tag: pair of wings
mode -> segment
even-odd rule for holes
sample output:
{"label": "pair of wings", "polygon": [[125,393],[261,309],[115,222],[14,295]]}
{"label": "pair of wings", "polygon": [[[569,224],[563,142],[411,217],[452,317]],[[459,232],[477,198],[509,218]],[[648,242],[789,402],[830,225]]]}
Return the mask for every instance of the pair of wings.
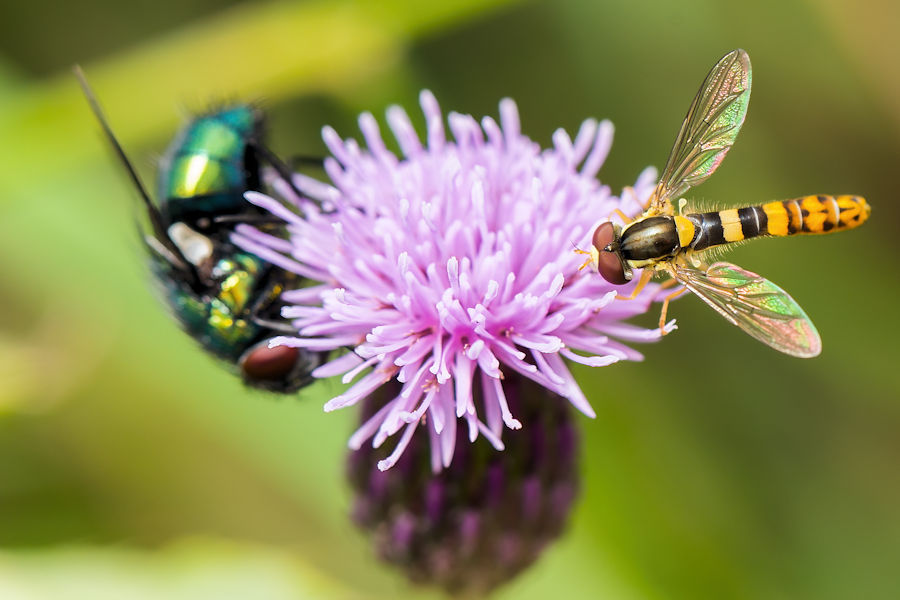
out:
{"label": "pair of wings", "polygon": [[[672,199],[677,199],[689,189],[705,181],[717,168],[733,144],[746,115],[751,89],[751,69],[749,57],[744,50],[736,49],[723,57],[708,74],[690,107],[676,139],[659,182],[650,198],[646,214],[674,214]],[[669,271],[674,278],[709,305],[730,322],[758,340],[782,352],[799,357],[817,356],[821,350],[821,340],[812,322],[799,305],[784,290],[761,276],[729,263],[719,262],[705,268],[698,268],[684,262],[670,264]]]}

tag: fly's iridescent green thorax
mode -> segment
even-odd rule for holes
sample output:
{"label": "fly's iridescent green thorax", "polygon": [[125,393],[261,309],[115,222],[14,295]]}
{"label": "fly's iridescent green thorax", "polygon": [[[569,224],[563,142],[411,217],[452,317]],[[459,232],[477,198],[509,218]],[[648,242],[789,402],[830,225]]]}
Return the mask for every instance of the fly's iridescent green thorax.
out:
{"label": "fly's iridescent green thorax", "polygon": [[261,111],[249,105],[240,105],[195,118],[176,135],[163,160],[159,176],[160,211],[168,221],[191,221],[204,216],[239,213],[248,209],[242,194],[248,190],[258,190],[260,186],[259,162],[254,150],[254,142],[261,138],[263,122]]}
{"label": "fly's iridescent green thorax", "polygon": [[261,172],[264,161],[290,186],[290,174],[282,162],[262,145],[263,114],[255,107],[244,104],[220,109],[191,120],[175,137],[160,168],[157,201],[153,200],[110,126],[82,71],[77,66],[74,70],[88,102],[107,139],[140,196],[146,218],[146,227],[142,227],[153,274],[171,311],[182,326],[205,350],[235,367],[247,385],[280,393],[291,393],[312,382],[311,372],[325,361],[326,354],[286,346],[268,347],[271,338],[297,332],[281,318],[281,293],[288,287],[301,287],[301,278],[235,246],[231,240],[236,224],[251,221],[272,236],[283,236],[282,226],[272,221],[268,213],[244,200],[247,191],[266,191]]}

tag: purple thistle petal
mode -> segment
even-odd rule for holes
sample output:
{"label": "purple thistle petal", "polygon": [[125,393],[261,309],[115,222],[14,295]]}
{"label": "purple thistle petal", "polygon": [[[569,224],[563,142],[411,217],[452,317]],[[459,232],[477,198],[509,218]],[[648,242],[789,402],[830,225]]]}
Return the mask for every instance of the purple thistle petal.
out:
{"label": "purple thistle petal", "polygon": [[386,120],[401,154],[391,153],[376,119],[366,112],[358,119],[365,147],[324,127],[323,140],[333,156],[324,162],[330,184],[297,174],[292,181],[304,198],[278,179],[273,188],[285,197],[282,202],[252,192],[247,198],[285,221],[290,237],[287,241],[244,226],[235,232],[235,243],[320,284],[284,293],[284,314],[297,330],[297,336],[277,338],[275,343],[318,350],[349,348],[355,350],[315,370],[316,377],[342,376],[352,387],[326,404],[327,411],[355,404],[391,380],[399,382],[397,394],[350,438],[354,449],[370,439],[375,448],[399,433],[398,445],[378,466],[387,469],[397,461],[417,426],[423,422],[433,444],[432,465],[446,468],[454,454],[457,419],[464,419],[470,440],[482,435],[501,450],[503,429],[528,428],[508,408],[505,375],[518,374],[562,396],[589,417],[595,414],[563,359],[595,367],[643,357],[622,342],[650,342],[659,339],[660,331],[627,324],[623,320],[645,312],[661,297],[656,284],[650,284],[632,301],[616,301],[637,283],[614,288],[594,273],[579,270],[582,260],[573,252],[572,243],[588,245],[594,226],[616,217],[613,210],[636,216],[655,185],[656,170],[646,169],[619,199],[594,178],[611,148],[613,128],[610,122],[587,120],[573,139],[561,129],[553,134],[553,147],[545,150],[522,134],[517,106],[511,99],[501,100],[499,120],[449,113],[446,123],[434,95],[425,90],[419,97],[426,124],[425,141],[418,137],[405,110],[389,107]]}
{"label": "purple thistle petal", "polygon": [[313,376],[317,378],[327,378],[344,373],[362,363],[362,359],[353,353],[349,353],[330,361],[319,367],[313,372]]}

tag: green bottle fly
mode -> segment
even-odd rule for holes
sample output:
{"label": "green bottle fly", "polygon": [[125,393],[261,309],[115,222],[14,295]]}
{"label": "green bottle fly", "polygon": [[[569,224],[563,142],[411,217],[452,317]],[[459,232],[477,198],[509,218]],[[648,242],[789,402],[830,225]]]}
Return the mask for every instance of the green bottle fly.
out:
{"label": "green bottle fly", "polygon": [[[170,309],[185,331],[210,353],[235,367],[246,385],[280,393],[292,393],[312,382],[311,371],[324,362],[324,354],[285,346],[269,348],[268,341],[275,336],[297,334],[280,316],[280,294],[285,288],[302,286],[301,278],[236,247],[229,239],[237,222],[266,223],[267,214],[244,199],[244,192],[263,189],[261,169],[264,162],[283,172],[281,163],[262,144],[263,116],[259,108],[246,104],[231,106],[194,118],[177,134],[164,156],[159,172],[158,201],[154,204],[106,121],[81,71],[75,70],[94,113],[142,197],[151,229],[144,235],[153,273]],[[270,233],[279,234],[278,225],[272,224]]]}

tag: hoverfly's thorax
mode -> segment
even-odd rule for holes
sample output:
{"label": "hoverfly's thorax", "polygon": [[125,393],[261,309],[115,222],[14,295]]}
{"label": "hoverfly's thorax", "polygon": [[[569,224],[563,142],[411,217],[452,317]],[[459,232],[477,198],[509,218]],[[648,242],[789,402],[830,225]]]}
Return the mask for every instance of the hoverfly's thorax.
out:
{"label": "hoverfly's thorax", "polygon": [[652,260],[672,256],[679,250],[679,240],[674,218],[666,216],[655,216],[636,221],[630,225],[622,232],[620,244],[622,255],[625,260],[635,262]]}

